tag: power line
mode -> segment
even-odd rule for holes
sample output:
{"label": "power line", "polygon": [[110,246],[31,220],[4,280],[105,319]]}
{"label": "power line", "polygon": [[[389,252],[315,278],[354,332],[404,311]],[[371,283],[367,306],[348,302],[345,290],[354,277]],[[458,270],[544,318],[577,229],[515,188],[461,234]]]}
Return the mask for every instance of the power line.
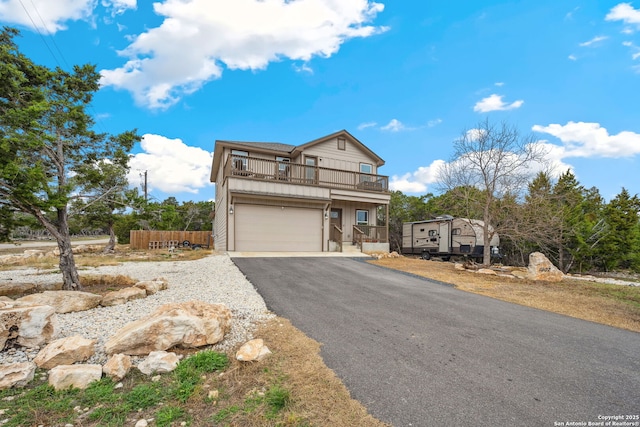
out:
{"label": "power line", "polygon": [[[58,66],[59,68],[64,69],[57,57],[47,42],[38,25],[33,19],[27,8],[24,4],[22,0],[19,0],[21,5],[36,31],[39,35],[42,41]],[[52,44],[58,52],[67,69],[70,70],[72,69],[61,50],[58,46],[52,34],[47,27],[45,22],[38,10],[33,0],[30,0],[31,5],[37,14],[44,29],[51,40]],[[103,123],[100,119],[97,112],[91,103],[87,106],[93,113],[95,123],[102,133],[108,134],[109,133]]]}

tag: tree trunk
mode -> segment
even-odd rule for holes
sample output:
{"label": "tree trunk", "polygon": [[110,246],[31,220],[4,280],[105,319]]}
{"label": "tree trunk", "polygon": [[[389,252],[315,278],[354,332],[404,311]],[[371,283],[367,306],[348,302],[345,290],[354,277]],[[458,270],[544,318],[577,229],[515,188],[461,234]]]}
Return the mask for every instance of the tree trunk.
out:
{"label": "tree trunk", "polygon": [[63,276],[63,290],[81,290],[82,288],[76,266],[69,237],[68,239],[58,240],[58,247],[60,251],[60,261],[59,266]]}
{"label": "tree trunk", "polygon": [[69,232],[67,211],[66,207],[57,209],[58,219],[56,238],[60,252],[60,261],[59,266],[63,276],[63,290],[82,290],[73,254],[71,244],[71,237]]}
{"label": "tree trunk", "polygon": [[489,211],[489,202],[487,202],[484,207],[483,224],[483,246],[484,244],[483,253],[483,265],[490,266],[491,262],[491,254],[489,229],[489,223],[491,219]]}
{"label": "tree trunk", "polygon": [[105,253],[113,253],[115,249],[116,239],[115,233],[114,230],[113,222],[109,222],[108,226],[109,232],[109,240],[103,251]]}

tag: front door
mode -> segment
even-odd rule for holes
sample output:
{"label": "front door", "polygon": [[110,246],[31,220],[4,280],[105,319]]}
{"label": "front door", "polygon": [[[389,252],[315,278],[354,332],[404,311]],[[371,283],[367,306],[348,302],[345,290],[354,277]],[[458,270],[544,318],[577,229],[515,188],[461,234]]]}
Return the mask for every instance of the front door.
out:
{"label": "front door", "polygon": [[330,240],[332,241],[341,243],[343,241],[342,224],[342,209],[332,208],[330,212]]}
{"label": "front door", "polygon": [[334,208],[332,208],[330,214],[330,226],[333,228],[334,225],[341,229],[342,229],[342,209]]}

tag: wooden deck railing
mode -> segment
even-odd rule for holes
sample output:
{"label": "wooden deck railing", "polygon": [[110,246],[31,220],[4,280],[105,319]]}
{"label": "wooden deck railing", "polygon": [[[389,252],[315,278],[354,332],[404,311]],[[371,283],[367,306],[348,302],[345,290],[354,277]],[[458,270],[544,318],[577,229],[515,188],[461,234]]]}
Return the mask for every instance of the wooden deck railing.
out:
{"label": "wooden deck railing", "polygon": [[340,251],[342,251],[342,246],[343,232],[341,228],[336,225],[333,225],[330,230],[330,240],[338,244]]}
{"label": "wooden deck railing", "polygon": [[255,158],[230,154],[225,163],[224,171],[225,177],[230,176],[239,177],[256,180],[273,180],[291,183],[336,188],[381,192],[389,192],[389,180],[387,176],[313,166],[280,161]]}
{"label": "wooden deck railing", "polygon": [[367,242],[388,243],[388,232],[386,226],[354,225],[353,228],[353,243],[357,245],[360,248],[362,248],[362,243]]}

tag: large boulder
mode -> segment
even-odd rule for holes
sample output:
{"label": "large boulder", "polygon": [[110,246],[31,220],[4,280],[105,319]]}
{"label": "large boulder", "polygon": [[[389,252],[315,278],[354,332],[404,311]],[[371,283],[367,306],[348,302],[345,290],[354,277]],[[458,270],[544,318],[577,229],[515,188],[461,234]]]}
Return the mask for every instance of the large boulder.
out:
{"label": "large boulder", "polygon": [[194,348],[214,344],[222,340],[225,334],[229,330],[231,321],[231,312],[224,304],[211,304],[198,301],[190,301],[182,303],[172,303],[161,306],[148,316],[137,321],[128,324],[119,330],[106,342],[105,347],[107,354],[122,353],[132,355],[146,355],[153,351],[167,350],[175,346],[186,348]]}
{"label": "large boulder", "polygon": [[148,375],[155,373],[166,373],[175,370],[179,362],[179,358],[175,353],[163,351],[152,351],[145,360],[138,364],[138,368],[143,374]]}
{"label": "large boulder", "polygon": [[17,363],[6,365],[0,365],[0,390],[15,387],[23,387],[33,380],[36,368],[36,364],[29,362],[23,362],[21,363]]}
{"label": "large boulder", "polygon": [[236,359],[240,361],[259,361],[265,358],[269,354],[271,354],[271,352],[262,339],[254,339],[244,343],[236,353]]}
{"label": "large boulder", "polygon": [[137,282],[134,286],[141,289],[145,290],[147,295],[151,295],[156,293],[162,290],[166,290],[168,286],[167,282],[164,280],[157,279],[149,281],[143,281]]}
{"label": "large boulder", "polygon": [[17,301],[41,305],[48,305],[54,307],[57,313],[65,313],[81,311],[92,309],[99,305],[102,299],[101,295],[86,292],[74,291],[67,291],[61,290],[59,291],[45,291],[40,293],[28,295],[18,299]]}
{"label": "large boulder", "polygon": [[31,283],[23,283],[7,282],[3,282],[0,288],[0,295],[5,296],[13,295],[14,296],[27,294],[36,291],[36,285]]}
{"label": "large boulder", "polygon": [[112,306],[116,305],[123,304],[131,300],[145,298],[147,294],[146,290],[136,287],[128,287],[115,291],[109,292],[103,296],[102,301],[99,303],[103,306]]}
{"label": "large boulder", "polygon": [[116,354],[111,356],[107,362],[103,366],[103,373],[110,378],[115,381],[121,381],[128,373],[132,366],[132,361],[130,356],[122,354]]}
{"label": "large boulder", "polygon": [[545,255],[539,252],[530,253],[529,260],[529,264],[527,274],[527,279],[557,282],[563,280],[564,274],[551,263]]}
{"label": "large boulder", "polygon": [[95,348],[96,340],[86,339],[79,335],[61,338],[50,343],[39,352],[33,362],[40,368],[49,369],[59,365],[70,365],[76,362],[84,361],[90,358],[95,352]]}
{"label": "large boulder", "polygon": [[33,348],[38,347],[51,339],[57,332],[57,318],[53,307],[46,305],[33,305],[26,303],[14,301],[4,301],[0,303],[0,351],[4,349],[7,345],[12,345],[16,344],[25,347]]}
{"label": "large boulder", "polygon": [[60,365],[55,367],[49,371],[48,383],[56,390],[63,390],[72,387],[81,389],[85,389],[92,382],[100,380],[102,376],[102,366],[98,364],[84,364],[82,365]]}

